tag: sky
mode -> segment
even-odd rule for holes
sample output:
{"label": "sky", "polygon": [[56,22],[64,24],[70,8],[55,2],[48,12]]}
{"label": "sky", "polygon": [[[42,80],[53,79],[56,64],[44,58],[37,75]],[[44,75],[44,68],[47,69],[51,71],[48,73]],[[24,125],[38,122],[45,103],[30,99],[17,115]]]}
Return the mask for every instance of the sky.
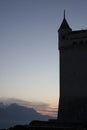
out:
{"label": "sky", "polygon": [[50,105],[52,107],[57,108],[58,104],[59,96],[59,62],[58,39],[58,35],[57,31],[60,26],[63,19],[64,8],[66,11],[66,18],[72,30],[76,30],[87,29],[87,0],[31,0],[0,0],[0,97],[19,99],[24,101],[45,103]]}

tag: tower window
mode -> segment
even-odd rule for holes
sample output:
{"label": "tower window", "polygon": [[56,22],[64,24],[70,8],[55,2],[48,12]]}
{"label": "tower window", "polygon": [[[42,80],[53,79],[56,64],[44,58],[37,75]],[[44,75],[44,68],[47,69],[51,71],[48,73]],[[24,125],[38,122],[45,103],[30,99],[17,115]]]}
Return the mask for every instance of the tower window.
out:
{"label": "tower window", "polygon": [[84,44],[83,43],[83,41],[80,41],[80,45]]}
{"label": "tower window", "polygon": [[63,41],[65,38],[65,36],[62,36]]}
{"label": "tower window", "polygon": [[73,44],[74,45],[76,45],[78,43],[74,41]]}

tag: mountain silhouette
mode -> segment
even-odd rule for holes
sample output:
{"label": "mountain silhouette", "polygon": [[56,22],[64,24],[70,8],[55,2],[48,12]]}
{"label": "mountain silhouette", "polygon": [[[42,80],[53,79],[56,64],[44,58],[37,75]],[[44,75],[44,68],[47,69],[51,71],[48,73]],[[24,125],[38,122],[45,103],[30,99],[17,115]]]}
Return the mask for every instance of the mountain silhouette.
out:
{"label": "mountain silhouette", "polygon": [[20,124],[20,125],[23,124],[28,124],[33,120],[41,120],[45,121],[51,118],[53,117],[51,117],[46,115],[42,115],[32,108],[28,108],[23,106],[21,106],[15,103],[8,105],[9,106],[2,104],[4,103],[0,103],[0,129],[7,128],[11,127],[12,126]]}

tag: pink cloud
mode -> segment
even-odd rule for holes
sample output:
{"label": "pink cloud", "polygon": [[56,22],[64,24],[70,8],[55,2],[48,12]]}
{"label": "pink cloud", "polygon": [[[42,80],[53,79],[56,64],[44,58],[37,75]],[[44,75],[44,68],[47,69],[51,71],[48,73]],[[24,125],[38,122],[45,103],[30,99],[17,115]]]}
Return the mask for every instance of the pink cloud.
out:
{"label": "pink cloud", "polygon": [[46,103],[38,102],[34,102],[26,101],[18,99],[12,98],[0,98],[0,102],[4,102],[3,103],[8,105],[12,103],[16,103],[20,105],[25,106],[29,108],[33,108],[38,112],[44,115],[47,115],[52,116],[56,118],[57,116],[57,114],[58,108],[53,106],[54,105]]}

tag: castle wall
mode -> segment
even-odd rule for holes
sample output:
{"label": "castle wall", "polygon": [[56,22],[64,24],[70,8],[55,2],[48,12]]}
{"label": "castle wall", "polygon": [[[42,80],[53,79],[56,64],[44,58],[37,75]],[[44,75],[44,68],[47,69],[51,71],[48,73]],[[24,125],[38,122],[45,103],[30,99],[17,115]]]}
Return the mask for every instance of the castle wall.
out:
{"label": "castle wall", "polygon": [[87,96],[87,49],[86,51],[87,45],[86,48],[81,49],[81,47],[70,49],[61,50],[60,53],[60,87],[61,85],[60,90],[60,95],[63,96]]}
{"label": "castle wall", "polygon": [[60,61],[60,93],[59,106],[58,121],[65,122],[79,122],[83,123],[87,122],[87,30],[85,31],[73,31],[59,34],[60,36],[59,43]]}

